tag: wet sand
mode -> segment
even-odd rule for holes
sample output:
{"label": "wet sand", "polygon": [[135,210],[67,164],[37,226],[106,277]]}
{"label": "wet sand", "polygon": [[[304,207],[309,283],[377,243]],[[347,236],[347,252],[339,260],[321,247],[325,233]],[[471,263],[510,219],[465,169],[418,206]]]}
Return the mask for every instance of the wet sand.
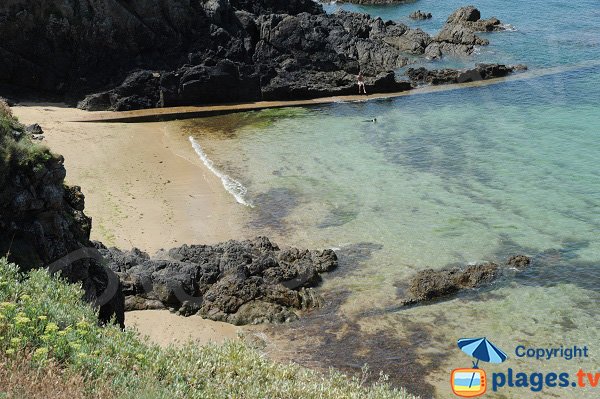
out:
{"label": "wet sand", "polygon": [[13,111],[23,124],[39,123],[45,132],[45,143],[54,152],[64,155],[67,172],[67,184],[81,186],[86,198],[86,214],[93,218],[92,239],[101,241],[106,245],[126,249],[137,247],[152,254],[160,249],[195,243],[210,244],[234,238],[243,238],[233,219],[236,209],[241,206],[224,190],[220,180],[204,166],[176,122],[165,122],[130,124],[82,123],[69,121],[87,118],[95,114],[55,104],[14,106]]}

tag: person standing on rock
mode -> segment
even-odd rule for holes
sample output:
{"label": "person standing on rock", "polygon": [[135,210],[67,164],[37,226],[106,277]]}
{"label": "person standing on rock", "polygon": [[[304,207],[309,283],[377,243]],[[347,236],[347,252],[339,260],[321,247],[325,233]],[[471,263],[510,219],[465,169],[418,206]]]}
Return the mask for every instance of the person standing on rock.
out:
{"label": "person standing on rock", "polygon": [[357,77],[358,85],[358,91],[360,95],[361,93],[361,89],[364,94],[367,94],[365,84],[364,77],[360,71]]}

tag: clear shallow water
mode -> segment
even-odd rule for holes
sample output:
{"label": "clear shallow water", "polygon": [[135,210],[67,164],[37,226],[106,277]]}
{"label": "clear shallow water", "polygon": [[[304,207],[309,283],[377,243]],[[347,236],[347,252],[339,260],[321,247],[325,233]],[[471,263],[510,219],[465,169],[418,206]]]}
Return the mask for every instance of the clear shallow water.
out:
{"label": "clear shallow water", "polygon": [[[297,361],[355,371],[365,361],[415,392],[444,399],[452,396],[447,382],[450,369],[470,366],[470,359],[456,348],[457,338],[486,336],[512,356],[516,344],[538,346],[589,345],[592,358],[580,361],[557,360],[542,362],[512,358],[506,364],[485,367],[488,373],[506,370],[576,372],[581,367],[596,371],[600,355],[600,316],[597,306],[600,295],[600,117],[600,68],[597,64],[547,76],[489,86],[410,96],[391,100],[247,113],[186,122],[186,130],[219,170],[245,187],[244,199],[255,207],[239,207],[240,220],[251,234],[266,234],[292,246],[340,248],[341,268],[326,279],[322,288],[330,306],[321,313],[272,332],[295,337],[294,350],[307,356]],[[568,67],[600,59],[598,48],[600,21],[596,2],[558,3],[539,2],[517,3],[484,1],[477,4],[485,17],[494,15],[516,27],[517,31],[490,35],[492,45],[477,57],[477,61],[496,60],[525,63],[536,68],[547,65]],[[520,274],[510,275],[490,287],[431,305],[398,310],[403,283],[417,270],[488,260],[501,261],[518,252],[535,257],[534,267]],[[433,31],[460,2],[439,4],[425,0],[404,6],[366,9],[373,14],[401,20],[416,8],[434,13]],[[596,398],[597,390],[552,390],[539,393],[516,389],[486,396],[536,398],[553,394],[563,398]],[[365,122],[376,116],[377,123]]]}

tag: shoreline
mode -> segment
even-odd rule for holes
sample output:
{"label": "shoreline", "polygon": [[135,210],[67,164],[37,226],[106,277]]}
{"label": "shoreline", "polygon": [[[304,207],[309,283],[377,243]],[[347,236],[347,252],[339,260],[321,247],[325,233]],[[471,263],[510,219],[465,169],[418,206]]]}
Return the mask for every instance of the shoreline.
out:
{"label": "shoreline", "polygon": [[600,65],[600,60],[596,60],[579,64],[529,70],[501,77],[469,82],[422,86],[408,90],[398,92],[374,93],[367,95],[348,95],[284,101],[264,101],[226,104],[214,104],[195,106],[186,106],[144,109],[128,111],[83,111],[84,118],[71,120],[72,122],[85,123],[148,123],[207,117],[243,112],[277,108],[283,108],[322,105],[349,102],[361,102],[390,99],[414,95],[419,95],[456,90],[482,87],[510,82],[532,79],[585,69]]}
{"label": "shoreline", "polygon": [[[185,244],[212,244],[233,239],[244,238],[236,220],[236,212],[242,207],[224,188],[220,179],[203,164],[184,133],[176,123],[130,124],[102,124],[69,122],[68,120],[90,113],[58,104],[24,104],[12,108],[15,115],[26,125],[38,123],[44,131],[43,144],[48,146],[53,152],[64,156],[67,172],[66,183],[80,186],[86,198],[85,212],[93,221],[91,239],[125,250],[135,247],[147,252],[151,255],[163,248],[167,249]],[[198,316],[185,318],[164,310],[126,311],[126,325],[137,330],[140,335],[161,346],[180,345],[190,340],[200,345],[237,339],[241,329],[232,325],[205,319]]]}
{"label": "shoreline", "polygon": [[54,152],[63,155],[68,172],[67,183],[80,186],[86,198],[86,213],[93,218],[92,239],[124,250],[136,247],[152,254],[161,249],[166,249],[184,244],[211,244],[235,238],[243,238],[239,228],[233,219],[239,204],[225,191],[219,178],[206,168],[186,138],[174,123],[107,124],[70,122],[91,113],[59,104],[23,104],[12,108],[15,114],[25,125],[38,123],[44,131],[45,138],[42,142]]}

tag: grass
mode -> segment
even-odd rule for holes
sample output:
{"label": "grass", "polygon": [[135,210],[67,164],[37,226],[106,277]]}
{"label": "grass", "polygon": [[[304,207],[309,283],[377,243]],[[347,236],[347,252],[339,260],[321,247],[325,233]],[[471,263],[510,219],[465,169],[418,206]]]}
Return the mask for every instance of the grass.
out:
{"label": "grass", "polygon": [[249,398],[379,398],[414,399],[401,390],[392,389],[384,381],[368,386],[363,383],[363,379],[348,377],[333,371],[326,375],[291,364],[285,365],[272,362],[256,350],[239,341],[201,347],[191,344],[181,348],[161,348],[140,339],[134,331],[121,332],[117,327],[98,327],[93,309],[83,302],[81,289],[50,276],[43,269],[21,274],[18,267],[0,259],[0,371],[0,398],[35,398],[39,397],[66,398]]}
{"label": "grass", "polygon": [[[13,115],[9,107],[5,101],[0,98],[0,185],[4,184],[8,177],[16,167],[28,167],[34,172],[43,169],[43,165],[54,158],[54,157],[48,148],[32,141],[28,136],[24,134],[24,127]],[[17,139],[14,137],[13,132],[18,132],[22,134],[21,138]]]}

